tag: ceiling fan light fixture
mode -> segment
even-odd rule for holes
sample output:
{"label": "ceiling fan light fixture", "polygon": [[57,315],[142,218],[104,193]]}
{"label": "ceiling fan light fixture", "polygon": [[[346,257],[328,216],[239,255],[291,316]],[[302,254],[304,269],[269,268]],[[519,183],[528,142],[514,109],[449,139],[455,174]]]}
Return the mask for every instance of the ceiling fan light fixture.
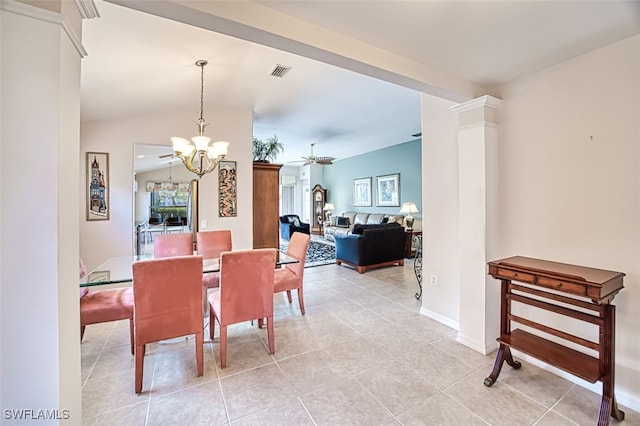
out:
{"label": "ceiling fan light fixture", "polygon": [[186,168],[201,178],[204,174],[212,172],[226,155],[228,150],[229,142],[221,141],[210,144],[211,138],[204,135],[204,130],[207,125],[203,117],[204,91],[204,68],[207,64],[207,60],[199,60],[194,64],[201,68],[200,112],[200,116],[196,122],[198,129],[198,135],[193,137],[189,140],[179,137],[171,137],[175,156],[181,159]]}

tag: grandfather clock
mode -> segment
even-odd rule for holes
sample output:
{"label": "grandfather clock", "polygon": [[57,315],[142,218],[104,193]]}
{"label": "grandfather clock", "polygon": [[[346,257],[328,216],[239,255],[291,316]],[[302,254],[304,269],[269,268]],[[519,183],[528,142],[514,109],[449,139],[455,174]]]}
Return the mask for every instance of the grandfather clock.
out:
{"label": "grandfather clock", "polygon": [[327,190],[317,183],[312,189],[311,198],[311,233],[318,235],[323,235],[323,209],[326,202],[326,198]]}

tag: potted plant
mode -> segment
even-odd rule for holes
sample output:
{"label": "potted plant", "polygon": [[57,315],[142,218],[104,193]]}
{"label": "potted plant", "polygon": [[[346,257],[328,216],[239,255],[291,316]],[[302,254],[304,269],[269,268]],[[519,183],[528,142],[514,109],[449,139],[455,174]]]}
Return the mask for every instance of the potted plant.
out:
{"label": "potted plant", "polygon": [[274,133],[274,136],[269,138],[264,141],[254,136],[253,139],[253,150],[252,148],[254,162],[264,162],[268,163],[276,158],[278,154],[282,152],[284,148],[284,145],[278,141],[278,137]]}

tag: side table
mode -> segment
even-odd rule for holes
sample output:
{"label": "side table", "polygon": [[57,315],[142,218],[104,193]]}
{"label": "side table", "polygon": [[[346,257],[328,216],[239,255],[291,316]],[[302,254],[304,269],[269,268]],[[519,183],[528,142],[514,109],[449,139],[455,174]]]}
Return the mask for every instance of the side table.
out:
{"label": "side table", "polygon": [[417,236],[422,235],[422,231],[418,230],[405,230],[406,237],[405,248],[405,258],[415,258],[415,252],[413,249],[413,243],[416,239]]}

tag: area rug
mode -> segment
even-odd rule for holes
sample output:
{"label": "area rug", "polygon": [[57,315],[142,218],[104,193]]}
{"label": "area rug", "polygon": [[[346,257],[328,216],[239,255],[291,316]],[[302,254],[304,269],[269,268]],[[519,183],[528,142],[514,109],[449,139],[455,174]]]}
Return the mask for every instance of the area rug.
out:
{"label": "area rug", "polygon": [[[335,263],[335,247],[331,244],[327,242],[312,240],[309,245],[305,261],[305,268],[330,264]],[[283,242],[281,245],[281,250],[286,252],[288,246],[288,242]]]}

